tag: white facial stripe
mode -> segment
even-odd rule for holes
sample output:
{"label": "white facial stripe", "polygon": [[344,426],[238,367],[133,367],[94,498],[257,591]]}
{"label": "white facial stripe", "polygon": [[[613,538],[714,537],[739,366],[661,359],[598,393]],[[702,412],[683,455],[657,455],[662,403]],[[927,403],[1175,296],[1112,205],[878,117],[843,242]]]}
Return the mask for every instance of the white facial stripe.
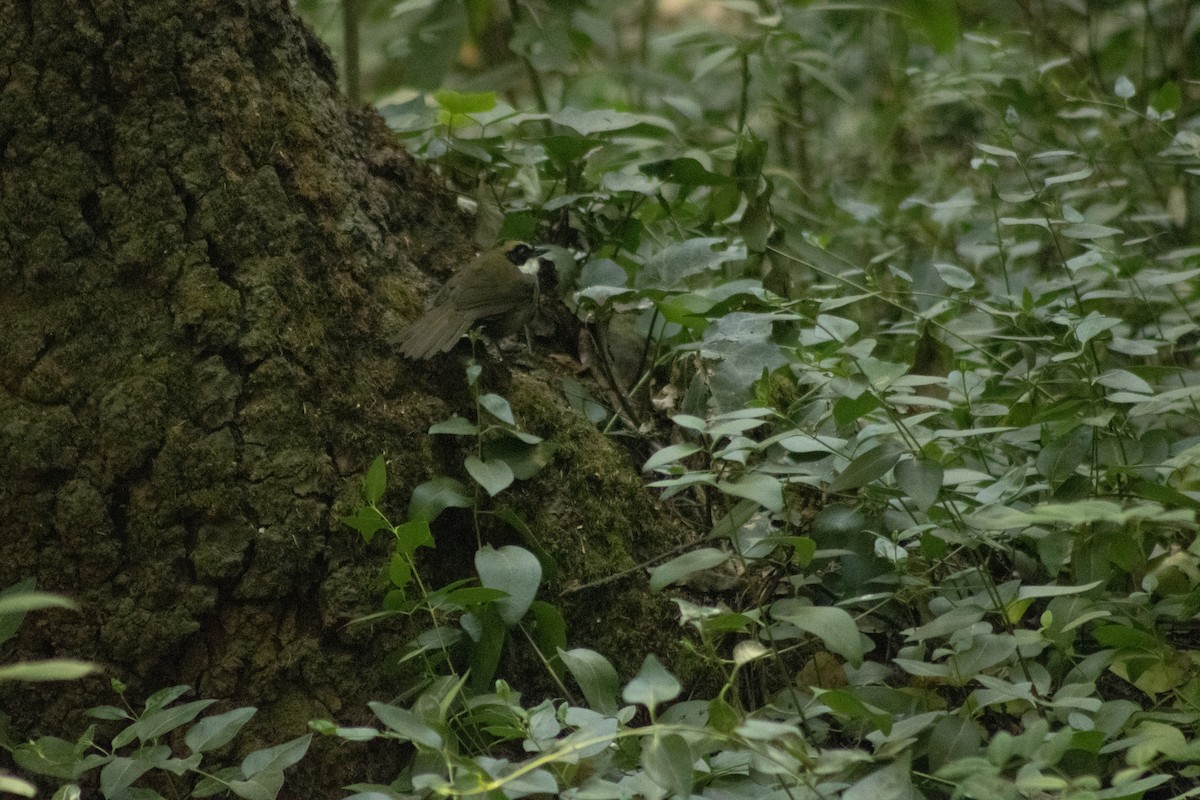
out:
{"label": "white facial stripe", "polygon": [[519,270],[524,273],[530,275],[535,275],[539,272],[540,266],[538,257],[534,256],[519,266]]}

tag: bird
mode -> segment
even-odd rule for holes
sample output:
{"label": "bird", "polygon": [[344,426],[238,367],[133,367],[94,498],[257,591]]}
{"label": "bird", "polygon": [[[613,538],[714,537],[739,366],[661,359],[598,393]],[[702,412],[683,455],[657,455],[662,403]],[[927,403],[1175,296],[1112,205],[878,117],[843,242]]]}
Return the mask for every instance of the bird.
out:
{"label": "bird", "polygon": [[396,341],[402,355],[411,360],[425,360],[450,350],[469,329],[478,326],[497,338],[518,332],[528,323],[536,310],[539,291],[539,272],[551,262],[538,258],[546,251],[521,241],[509,240],[483,252],[452,276],[434,297],[432,306],[424,315],[401,332]]}

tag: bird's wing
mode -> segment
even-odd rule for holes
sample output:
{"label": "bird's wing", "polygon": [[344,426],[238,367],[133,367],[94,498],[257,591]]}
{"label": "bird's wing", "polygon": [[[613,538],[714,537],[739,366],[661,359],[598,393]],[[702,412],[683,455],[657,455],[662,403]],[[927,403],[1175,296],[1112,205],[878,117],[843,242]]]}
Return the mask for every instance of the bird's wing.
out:
{"label": "bird's wing", "polygon": [[470,327],[473,320],[447,304],[443,304],[432,309],[398,335],[397,343],[400,351],[405,357],[418,360],[427,359],[439,352],[445,352],[451,349]]}
{"label": "bird's wing", "polygon": [[537,277],[527,275],[514,268],[512,279],[504,282],[505,286],[500,289],[490,280],[474,280],[468,272],[457,273],[448,283],[449,305],[453,305],[459,312],[473,320],[478,320],[507,313],[521,306],[532,303],[537,293]]}

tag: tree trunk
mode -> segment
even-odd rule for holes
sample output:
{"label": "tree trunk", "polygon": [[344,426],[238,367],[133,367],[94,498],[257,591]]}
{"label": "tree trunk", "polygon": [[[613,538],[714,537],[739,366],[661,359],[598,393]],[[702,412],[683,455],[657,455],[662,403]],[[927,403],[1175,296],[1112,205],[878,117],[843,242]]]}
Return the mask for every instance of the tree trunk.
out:
{"label": "tree trunk", "polygon": [[[402,510],[414,484],[435,474],[462,474],[455,440],[426,435],[429,424],[469,408],[460,365],[452,356],[427,364],[404,363],[384,345],[417,313],[432,283],[470,253],[468,224],[437,180],[400,150],[374,111],[348,109],[340,99],[328,54],[282,0],[0,0],[0,546],[0,588],[34,575],[40,588],[69,593],[84,610],[33,615],[0,660],[58,655],[96,659],[108,669],[103,680],[4,689],[3,704],[20,730],[68,734],[78,709],[114,701],[103,687],[110,676],[129,683],[132,697],[175,683],[190,683],[199,695],[260,706],[257,734],[272,742],[300,734],[311,717],[362,720],[367,698],[392,695],[380,665],[407,634],[394,626],[343,626],[352,618],[379,609],[386,542],[369,549],[340,520],[356,500],[361,472],[380,451],[392,460],[387,505]],[[517,374],[505,390],[525,428],[561,445],[550,467],[511,493],[511,503],[564,566],[559,584],[586,582],[634,563],[672,535],[628,464],[536,377]],[[677,638],[660,603],[620,582],[599,602],[595,591],[570,595],[569,635],[631,662]],[[436,574],[468,576],[476,537],[450,516],[436,525]],[[306,759],[296,796],[320,797],[347,780],[390,779],[341,754],[342,769]],[[610,614],[645,622],[613,627]]]}

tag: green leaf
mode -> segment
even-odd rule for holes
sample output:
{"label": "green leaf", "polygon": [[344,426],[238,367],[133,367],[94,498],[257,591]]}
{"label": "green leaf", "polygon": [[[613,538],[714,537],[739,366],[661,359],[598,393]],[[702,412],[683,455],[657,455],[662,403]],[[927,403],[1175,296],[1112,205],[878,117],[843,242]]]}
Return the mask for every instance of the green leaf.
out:
{"label": "green leaf", "polygon": [[99,664],[71,659],[52,659],[47,660],[19,662],[15,664],[0,666],[0,681],[16,681],[35,682],[75,680],[103,670]]}
{"label": "green leaf", "polygon": [[419,546],[434,547],[434,541],[428,521],[421,518],[417,518],[403,524],[395,529],[395,552],[411,557]]}
{"label": "green leaf", "polygon": [[696,159],[688,157],[681,157],[662,160],[641,165],[638,169],[646,175],[666,181],[691,186],[719,186],[732,184],[733,180],[726,176],[709,171]]}
{"label": "green leaf", "polygon": [[146,772],[156,766],[155,761],[135,755],[134,757],[117,756],[102,768],[100,774],[100,790],[107,797],[113,797],[121,794]]}
{"label": "green leaf", "polygon": [[551,462],[558,449],[556,444],[542,441],[533,435],[514,431],[506,431],[501,435],[494,437],[483,443],[481,454],[485,461],[500,461],[507,465],[516,480],[526,480],[532,477]]}
{"label": "green leaf", "polygon": [[232,780],[228,782],[228,790],[244,800],[275,800],[284,783],[284,778],[282,772],[268,771],[264,770],[245,780]]}
{"label": "green leaf", "polygon": [[146,743],[154,740],[166,733],[190,722],[204,710],[217,701],[210,699],[192,701],[176,707],[158,709],[146,714],[130,727],[133,733],[141,742]]}
{"label": "green leaf", "polygon": [[890,800],[914,800],[925,795],[917,793],[912,781],[911,750],[906,750],[903,755],[891,763],[872,772],[849,787],[841,795],[841,800],[879,800],[884,797]]}
{"label": "green leaf", "polygon": [[192,752],[198,753],[222,747],[234,738],[241,729],[256,713],[256,707],[241,707],[228,712],[203,719],[189,729],[184,738],[185,743]]}
{"label": "green leaf", "polygon": [[412,519],[430,522],[437,518],[443,510],[450,507],[461,508],[471,508],[474,504],[474,500],[461,482],[453,478],[442,476],[420,484],[413,491],[407,515]]}
{"label": "green leaf", "polygon": [[849,690],[833,690],[827,691],[817,689],[819,701],[827,706],[837,714],[849,719],[867,720],[875,728],[885,735],[890,735],[894,720],[892,716],[878,708],[868,705]]}
{"label": "green leaf", "polygon": [[494,496],[512,484],[514,480],[514,476],[510,467],[504,461],[484,461],[473,455],[468,455],[463,464],[467,471],[475,481],[487,491],[490,496]]}
{"label": "green leaf", "polygon": [[[0,592],[0,644],[13,637],[22,623],[26,612],[18,610],[4,610],[14,608],[6,604],[15,597],[32,592],[36,585],[36,580],[30,577],[12,585]],[[50,595],[57,598],[57,595]]]}
{"label": "green leaf", "polygon": [[432,750],[437,750],[441,748],[443,740],[440,734],[420,720],[409,710],[371,700],[367,705],[378,719],[388,728],[405,740]]}
{"label": "green leaf", "polygon": [[1160,114],[1178,112],[1181,104],[1181,93],[1177,84],[1173,81],[1167,81],[1151,94],[1149,105]]}
{"label": "green leaf", "polygon": [[472,625],[472,643],[469,660],[470,684],[472,690],[479,693],[484,693],[493,682],[508,635],[507,629],[495,604],[489,604],[477,608],[463,617],[464,628]]}
{"label": "green leaf", "polygon": [[693,769],[692,765],[694,760],[686,741],[679,734],[655,734],[643,740],[641,762],[647,776],[658,785],[675,797],[687,797],[691,795],[694,782]]}
{"label": "green leaf", "polygon": [[1081,424],[1065,436],[1049,442],[1041,449],[1036,459],[1037,470],[1054,486],[1060,484],[1073,474],[1091,450],[1093,439],[1093,427]]}
{"label": "green leaf", "polygon": [[440,434],[473,436],[479,434],[479,429],[477,425],[462,417],[457,415],[433,425],[429,428],[428,433],[432,435]]}
{"label": "green leaf", "polygon": [[459,114],[464,115],[487,112],[496,107],[496,97],[494,92],[470,93],[461,93],[450,90],[441,90],[434,93],[434,99],[442,109],[452,114]]}
{"label": "green leaf", "polygon": [[652,592],[657,592],[669,585],[683,580],[693,573],[713,568],[728,561],[730,554],[715,548],[701,548],[681,555],[651,570],[649,585]]}
{"label": "green leaf", "polygon": [[718,481],[716,485],[717,489],[727,494],[751,500],[757,503],[767,510],[777,512],[782,511],[783,507],[782,484],[777,478],[760,472],[751,472],[734,481]]}
{"label": "green leaf", "polygon": [[241,763],[241,768],[245,777],[250,778],[261,773],[278,773],[299,761],[307,751],[313,735],[309,733],[275,746],[256,751],[245,757]]}
{"label": "green leaf", "polygon": [[690,276],[719,269],[722,265],[743,255],[735,248],[713,250],[714,246],[723,244],[725,240],[718,238],[696,238],[670,244],[646,261],[635,276],[635,286],[639,288],[667,290],[678,287]]}
{"label": "green leaf", "polygon": [[883,444],[853,459],[841,473],[830,483],[829,492],[840,492],[864,486],[885,475],[899,460],[903,454],[901,450],[890,444]]}
{"label": "green leaf", "polygon": [[616,700],[618,685],[618,676],[612,665],[605,657],[594,651],[584,648],[575,648],[569,651],[560,649],[558,655],[581,689],[589,705],[593,710],[602,714],[615,714],[618,708]]}
{"label": "green leaf", "polygon": [[343,523],[357,531],[367,543],[371,542],[375,534],[381,529],[389,526],[389,522],[378,509],[372,506],[360,506],[353,515],[343,518]]}
{"label": "green leaf", "polygon": [[957,7],[953,0],[907,0],[906,7],[910,20],[923,32],[927,35],[936,50],[941,53],[946,53],[954,49],[960,34],[960,25]]}
{"label": "green leaf", "polygon": [[488,393],[480,396],[478,400],[479,404],[493,416],[502,421],[511,425],[516,423],[515,422],[511,407],[507,400],[501,396],[493,393]]}
{"label": "green leaf", "polygon": [[586,137],[592,134],[626,129],[642,124],[673,130],[671,123],[664,119],[650,115],[629,113],[607,109],[584,111],[568,106],[551,116],[551,122],[571,128]]}
{"label": "green leaf", "polygon": [[952,289],[966,290],[972,288],[976,283],[975,277],[969,272],[958,266],[946,263],[934,263],[934,267],[942,281]]}
{"label": "green leaf", "polygon": [[516,625],[526,613],[535,596],[542,577],[541,565],[531,552],[521,547],[509,545],[494,550],[489,544],[475,553],[475,566],[484,587],[502,590],[508,593],[508,597],[498,601],[498,612],[507,626]]}
{"label": "green leaf", "polygon": [[659,704],[671,701],[677,697],[681,690],[679,682],[667,671],[653,654],[649,654],[645,658],[639,672],[623,689],[622,696],[626,702],[643,705],[652,712]]}
{"label": "green leaf", "polygon": [[920,511],[927,511],[937,499],[944,480],[944,472],[942,466],[933,460],[922,458],[914,458],[898,463],[895,467],[895,476],[898,486],[913,502]]}
{"label": "green leaf", "polygon": [[7,793],[23,797],[34,798],[36,795],[36,787],[32,784],[20,779],[4,773],[0,771],[0,793]]}
{"label": "green leaf", "polygon": [[78,610],[78,605],[70,599],[57,594],[35,591],[20,591],[0,595],[0,615],[10,615],[23,614],[29,611],[50,608],[62,608],[72,610]]}
{"label": "green leaf", "polygon": [[930,764],[935,770],[955,760],[981,754],[982,736],[978,725],[972,720],[955,715],[948,715],[940,719],[934,726],[930,734],[928,747]]}
{"label": "green leaf", "polygon": [[855,667],[861,666],[864,654],[863,639],[852,616],[841,608],[805,605],[794,599],[776,601],[770,608],[770,614],[773,619],[789,623],[802,630],[819,638],[829,650],[843,657]]}
{"label": "green leaf", "polygon": [[680,443],[662,448],[653,454],[645,463],[642,468],[643,471],[653,471],[665,466],[676,463],[689,456],[701,451],[701,447],[692,443]]}
{"label": "green leaf", "polygon": [[383,455],[376,457],[370,466],[363,480],[363,495],[368,504],[375,505],[382,497],[386,488],[386,461]]}
{"label": "green leaf", "polygon": [[531,603],[530,611],[535,623],[533,631],[533,638],[540,652],[552,661],[559,662],[557,654],[560,650],[565,648],[567,642],[566,625],[565,620],[559,608],[553,604],[540,600],[535,600]]}

